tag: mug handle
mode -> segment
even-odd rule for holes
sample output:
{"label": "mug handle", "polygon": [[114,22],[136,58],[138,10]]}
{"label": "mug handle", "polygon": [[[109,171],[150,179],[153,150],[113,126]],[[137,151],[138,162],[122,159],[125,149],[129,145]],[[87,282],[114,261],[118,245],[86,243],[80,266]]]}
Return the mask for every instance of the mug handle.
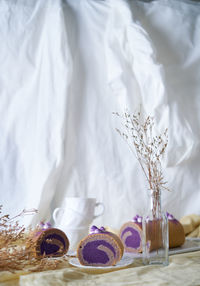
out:
{"label": "mug handle", "polygon": [[62,208],[58,208],[60,207],[56,208],[53,212],[53,216],[52,214],[54,222],[57,224],[58,220],[57,221],[60,211],[64,212],[64,209]]}
{"label": "mug handle", "polygon": [[102,215],[103,215],[105,207],[103,203],[100,202],[95,204],[95,208],[101,206],[102,209],[100,213],[95,215],[94,214],[94,219]]}

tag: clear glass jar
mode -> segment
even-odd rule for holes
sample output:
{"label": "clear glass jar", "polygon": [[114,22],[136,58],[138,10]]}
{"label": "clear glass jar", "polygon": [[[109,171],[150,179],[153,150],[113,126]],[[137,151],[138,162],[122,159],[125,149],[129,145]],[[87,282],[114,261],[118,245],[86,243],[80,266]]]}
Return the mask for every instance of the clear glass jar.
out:
{"label": "clear glass jar", "polygon": [[168,219],[166,213],[162,212],[161,203],[161,194],[160,190],[151,190],[150,200],[149,205],[148,211],[143,216],[142,226],[143,230],[143,263],[147,265],[148,264],[154,264],[169,265],[169,253],[168,255],[169,247],[168,222]]}

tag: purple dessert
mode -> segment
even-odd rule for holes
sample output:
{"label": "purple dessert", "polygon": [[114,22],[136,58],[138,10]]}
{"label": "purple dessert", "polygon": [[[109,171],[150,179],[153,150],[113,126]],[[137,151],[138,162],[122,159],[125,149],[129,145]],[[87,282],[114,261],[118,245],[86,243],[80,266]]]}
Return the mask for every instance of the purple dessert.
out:
{"label": "purple dessert", "polygon": [[114,265],[122,258],[124,248],[122,243],[120,239],[116,234],[106,231],[103,227],[99,228],[92,226],[90,230],[90,234],[80,241],[77,251],[77,255],[79,260],[82,265],[93,266],[109,266]]}
{"label": "purple dessert", "polygon": [[[132,220],[122,225],[121,229],[120,230],[120,237],[124,246],[124,248],[125,252],[134,253],[142,252],[142,217],[138,215],[136,215]],[[166,215],[168,220],[169,234],[169,248],[172,248],[181,246],[185,241],[185,236],[183,227],[179,221],[171,214],[167,212]],[[153,239],[151,239],[151,246],[148,247],[152,250],[154,249],[155,244]],[[153,221],[149,220],[149,228],[153,227],[152,226],[152,222]],[[148,233],[152,233],[151,228]]]}
{"label": "purple dessert", "polygon": [[33,238],[32,237],[33,245],[33,246],[36,257],[47,257],[51,256],[52,257],[56,257],[64,255],[68,250],[69,246],[69,241],[67,237],[64,232],[59,229],[55,228],[48,228],[46,229],[40,229],[42,230],[35,232]]}
{"label": "purple dessert", "polygon": [[168,219],[169,235],[169,248],[173,248],[178,247],[184,244],[185,240],[185,234],[184,229],[181,223],[171,214],[170,214],[167,212],[166,214]]}
{"label": "purple dessert", "polygon": [[125,252],[134,253],[142,252],[142,217],[138,215],[136,215],[132,220],[122,225],[121,229],[120,230],[120,237],[124,246]]}

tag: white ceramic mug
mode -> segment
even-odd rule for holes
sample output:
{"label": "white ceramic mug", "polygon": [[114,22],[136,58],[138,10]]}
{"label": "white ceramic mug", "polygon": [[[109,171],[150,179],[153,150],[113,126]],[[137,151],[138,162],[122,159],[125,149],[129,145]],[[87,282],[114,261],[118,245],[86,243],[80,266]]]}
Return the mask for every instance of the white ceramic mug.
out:
{"label": "white ceramic mug", "polygon": [[[99,202],[98,201],[97,203],[95,198],[91,198],[71,197],[66,197],[63,201],[61,207],[55,209],[53,213],[53,219],[56,227],[63,228],[69,228],[86,227],[96,218],[100,216],[104,213],[104,204]],[[99,208],[99,213],[98,211]]]}

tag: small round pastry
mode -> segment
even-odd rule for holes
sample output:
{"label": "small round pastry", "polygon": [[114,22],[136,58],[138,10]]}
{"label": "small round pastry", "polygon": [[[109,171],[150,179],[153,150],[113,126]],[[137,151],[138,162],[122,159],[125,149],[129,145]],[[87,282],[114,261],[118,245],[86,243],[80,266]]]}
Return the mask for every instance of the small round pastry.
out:
{"label": "small round pastry", "polygon": [[185,241],[185,236],[184,229],[181,223],[176,219],[174,217],[172,214],[167,213],[168,220],[169,234],[169,248],[173,248],[181,246]]}
{"label": "small round pastry", "polygon": [[129,221],[123,224],[120,230],[120,237],[124,246],[125,253],[126,252],[133,253],[137,253],[142,252],[142,217],[138,215],[137,215],[131,220],[133,221]]}
{"label": "small round pastry", "polygon": [[79,261],[82,265],[91,266],[111,266],[116,264],[122,257],[124,250],[123,244],[120,239],[116,234],[106,231],[104,227],[98,228],[96,226],[92,226],[90,230],[90,234],[85,237],[80,242],[77,249],[77,256]]}
{"label": "small round pastry", "polygon": [[35,256],[38,257],[58,257],[63,255],[68,252],[69,246],[69,241],[67,237],[64,232],[59,229],[55,228],[46,228],[44,229],[40,229],[32,234],[32,236],[30,242],[32,242],[32,248]]}

